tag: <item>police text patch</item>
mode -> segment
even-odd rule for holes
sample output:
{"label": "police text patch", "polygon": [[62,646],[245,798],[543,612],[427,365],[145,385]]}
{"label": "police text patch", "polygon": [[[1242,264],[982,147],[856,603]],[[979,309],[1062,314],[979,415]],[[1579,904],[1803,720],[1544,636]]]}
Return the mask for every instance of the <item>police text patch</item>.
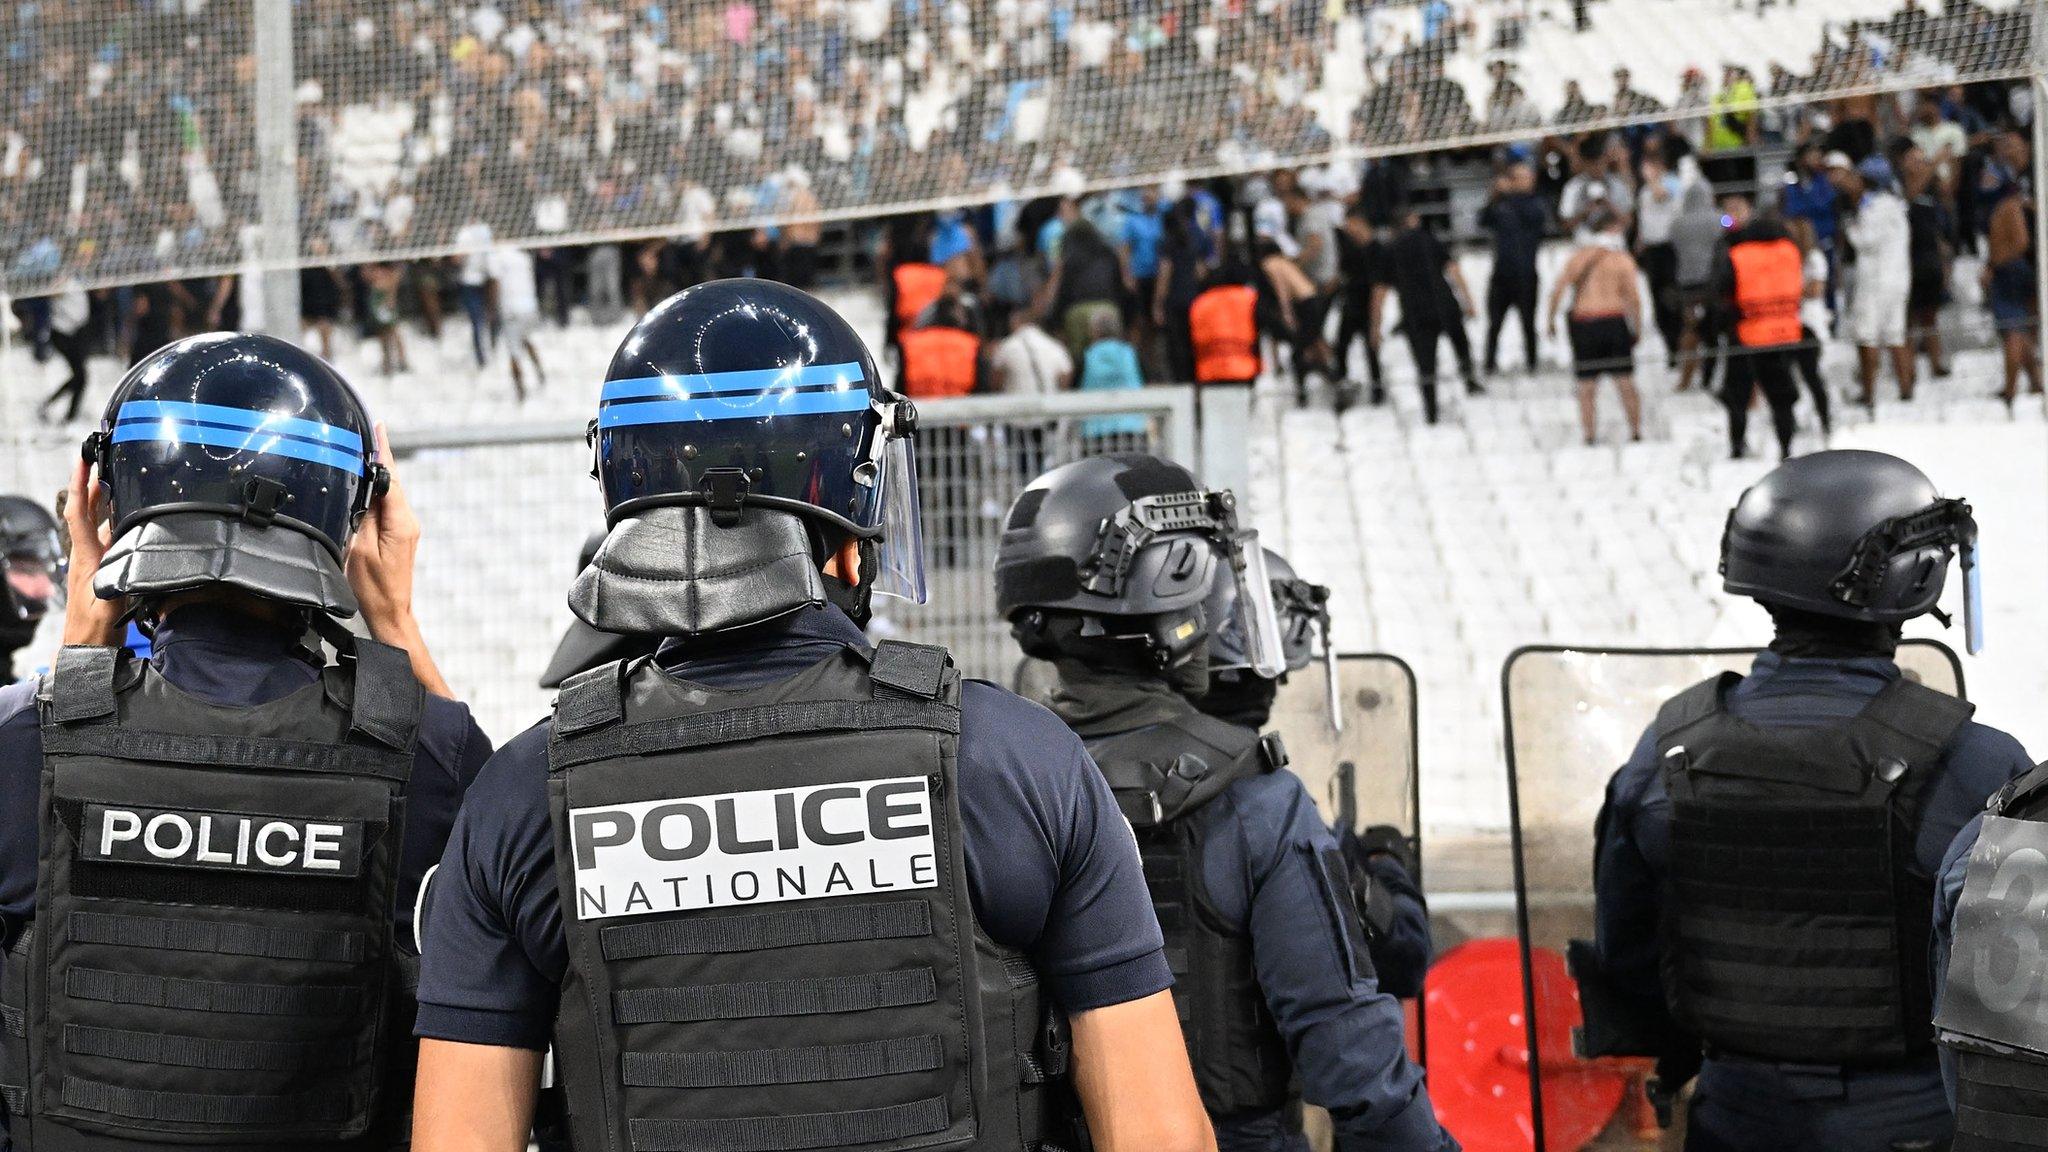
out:
{"label": "police text patch", "polygon": [[86,860],[317,877],[355,877],[360,874],[367,832],[363,822],[92,803],[85,805],[78,852]]}
{"label": "police text patch", "polygon": [[577,808],[569,812],[576,898],[574,915],[581,920],[937,887],[938,871],[929,779],[923,776]]}

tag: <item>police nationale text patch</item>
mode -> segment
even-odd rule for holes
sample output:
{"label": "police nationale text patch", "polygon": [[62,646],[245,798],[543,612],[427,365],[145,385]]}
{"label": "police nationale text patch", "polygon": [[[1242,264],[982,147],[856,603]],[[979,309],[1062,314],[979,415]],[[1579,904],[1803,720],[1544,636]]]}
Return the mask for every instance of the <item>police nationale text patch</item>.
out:
{"label": "police nationale text patch", "polygon": [[936,887],[938,879],[930,784],[922,776],[571,809],[569,815],[576,896],[575,916],[584,921],[665,912]]}
{"label": "police nationale text patch", "polygon": [[259,873],[352,878],[360,874],[367,832],[363,822],[92,803],[85,806],[78,855],[89,860]]}

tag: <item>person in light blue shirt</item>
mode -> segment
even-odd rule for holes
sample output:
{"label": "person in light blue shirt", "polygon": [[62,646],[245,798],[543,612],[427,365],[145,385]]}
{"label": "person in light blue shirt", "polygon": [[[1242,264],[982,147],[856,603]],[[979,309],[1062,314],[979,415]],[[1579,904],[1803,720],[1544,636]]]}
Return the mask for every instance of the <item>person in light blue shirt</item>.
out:
{"label": "person in light blue shirt", "polygon": [[[1091,342],[1084,354],[1079,386],[1082,391],[1143,389],[1144,379],[1135,348],[1124,339],[1117,313],[1104,311],[1094,315],[1091,324]],[[1148,430],[1148,418],[1141,414],[1131,414],[1090,417],[1083,421],[1083,437],[1140,436]]]}

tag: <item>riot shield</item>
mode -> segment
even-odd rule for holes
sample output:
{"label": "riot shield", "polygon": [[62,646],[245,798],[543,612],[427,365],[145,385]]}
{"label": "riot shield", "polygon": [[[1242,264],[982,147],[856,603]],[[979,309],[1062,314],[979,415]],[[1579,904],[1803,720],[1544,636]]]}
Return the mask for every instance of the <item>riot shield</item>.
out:
{"label": "riot shield", "polygon": [[[1626,762],[1666,699],[1722,671],[1747,672],[1757,649],[1606,649],[1536,646],[1512,652],[1503,668],[1504,718],[1517,922],[1522,957],[1524,1020],[1531,1069],[1530,1126],[1536,1152],[1567,1151],[1556,1116],[1546,1125],[1543,1106],[1545,1080],[1561,1084],[1575,1074],[1569,1025],[1547,1015],[1581,1021],[1576,987],[1552,984],[1541,997],[1531,976],[1534,949],[1564,955],[1569,941],[1593,937],[1594,827],[1610,777]],[[1895,657],[1907,676],[1951,695],[1964,695],[1963,671],[1956,653],[1937,641],[1907,640]]]}
{"label": "riot shield", "polygon": [[[1399,657],[1383,654],[1350,654],[1336,658],[1337,692],[1330,693],[1328,666],[1320,660],[1290,674],[1277,695],[1269,728],[1283,736],[1293,771],[1301,778],[1331,826],[1361,832],[1371,825],[1392,825],[1420,845],[1416,675]],[[1341,713],[1336,723],[1331,716],[1332,699]]]}

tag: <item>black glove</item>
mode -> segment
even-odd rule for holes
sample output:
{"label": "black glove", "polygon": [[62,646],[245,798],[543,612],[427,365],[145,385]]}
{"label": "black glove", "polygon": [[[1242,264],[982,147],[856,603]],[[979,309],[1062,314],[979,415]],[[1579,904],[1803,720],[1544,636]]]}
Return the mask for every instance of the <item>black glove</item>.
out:
{"label": "black glove", "polygon": [[1358,850],[1365,860],[1380,855],[1392,857],[1408,875],[1413,876],[1415,872],[1416,856],[1414,841],[1398,828],[1386,825],[1372,825],[1357,837]]}

